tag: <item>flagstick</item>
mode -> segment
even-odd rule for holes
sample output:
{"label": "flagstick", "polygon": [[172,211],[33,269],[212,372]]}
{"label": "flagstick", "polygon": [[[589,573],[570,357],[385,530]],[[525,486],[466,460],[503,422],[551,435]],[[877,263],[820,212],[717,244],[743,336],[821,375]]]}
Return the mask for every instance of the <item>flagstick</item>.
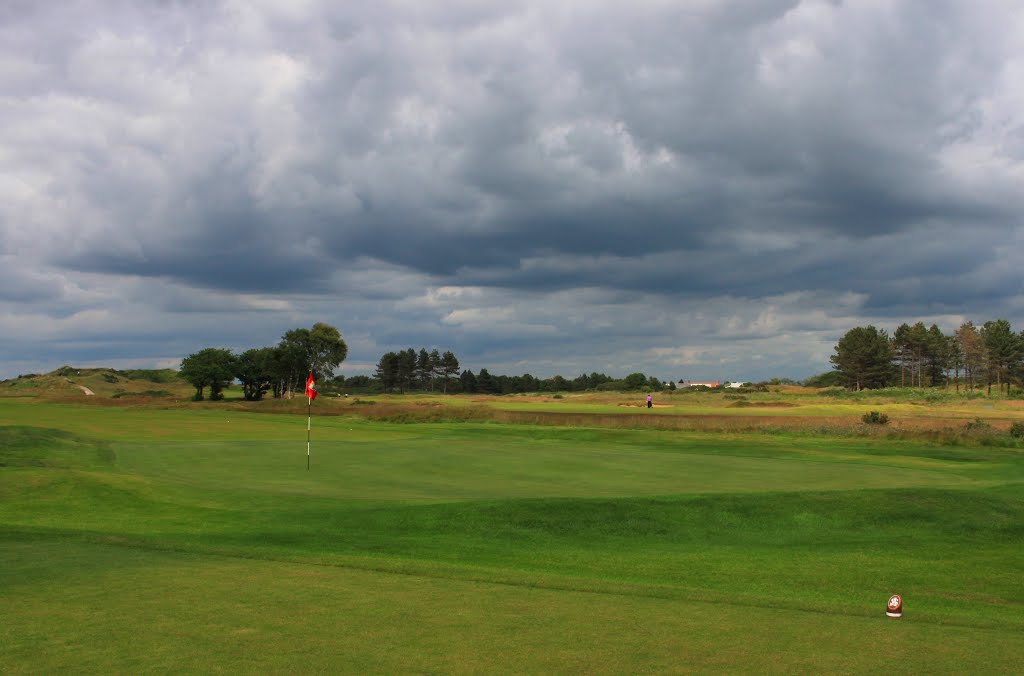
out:
{"label": "flagstick", "polygon": [[310,439],[311,417],[311,398],[307,396],[308,406],[307,429],[307,472],[310,467]]}

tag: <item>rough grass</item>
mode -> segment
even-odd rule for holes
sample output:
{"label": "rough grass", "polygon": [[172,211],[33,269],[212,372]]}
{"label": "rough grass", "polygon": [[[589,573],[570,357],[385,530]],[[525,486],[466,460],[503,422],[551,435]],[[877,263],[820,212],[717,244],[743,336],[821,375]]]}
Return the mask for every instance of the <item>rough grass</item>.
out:
{"label": "rough grass", "polygon": [[[857,427],[863,414],[873,409],[890,417],[892,430],[904,436],[920,432],[931,438],[943,433],[950,443],[966,443],[956,429],[977,418],[987,421],[997,434],[1007,431],[1014,422],[1024,421],[1024,401],[949,391],[905,388],[855,392],[794,387],[775,387],[769,392],[700,392],[682,391],[657,393],[654,409],[644,409],[642,393],[603,392],[500,396],[421,394],[348,397],[321,396],[312,410],[314,415],[355,415],[377,420],[402,420],[408,422],[476,421],[491,420],[495,422],[716,431],[800,431],[829,434],[861,434]],[[239,409],[286,414],[306,410],[305,398],[243,402],[237,387],[227,390],[227,401],[190,403],[192,388],[168,371],[94,369],[72,370],[68,367],[52,373],[0,382],[0,396],[38,396],[57,403],[82,403],[93,406],[172,408],[189,407],[198,410],[228,410]],[[97,396],[86,397],[78,386],[91,388]],[[153,382],[171,383],[154,389]]]}
{"label": "rough grass", "polygon": [[818,396],[839,400],[845,400],[879,402],[883,401],[902,402],[913,402],[930,404],[941,403],[954,403],[967,401],[988,399],[988,395],[983,387],[972,390],[962,390],[958,392],[954,389],[898,387],[891,387],[871,390],[863,390],[857,391],[844,388],[829,388],[819,391]]}

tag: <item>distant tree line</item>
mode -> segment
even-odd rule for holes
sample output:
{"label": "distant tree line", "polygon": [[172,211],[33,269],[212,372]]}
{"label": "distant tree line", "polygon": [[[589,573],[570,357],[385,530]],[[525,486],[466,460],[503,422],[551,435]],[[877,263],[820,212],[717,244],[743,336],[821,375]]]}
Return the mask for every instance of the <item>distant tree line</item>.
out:
{"label": "distant tree line", "polygon": [[665,385],[656,378],[634,372],[623,379],[616,379],[601,373],[582,374],[572,379],[557,375],[546,378],[538,378],[528,373],[521,375],[497,375],[484,368],[475,373],[468,369],[461,370],[460,361],[450,349],[446,351],[408,348],[397,352],[389,351],[379,359],[373,376],[355,376],[335,378],[333,385],[345,388],[375,390],[387,393],[428,392],[455,393],[504,394],[583,391],[597,389],[620,390],[662,389]]}
{"label": "distant tree line", "polygon": [[242,385],[244,399],[249,400],[261,400],[269,391],[275,399],[293,392],[304,391],[306,379],[310,370],[318,382],[331,376],[347,355],[347,346],[337,328],[324,323],[315,323],[311,329],[299,328],[287,331],[276,346],[250,349],[238,354],[224,348],[206,348],[188,356],[181,363],[179,374],[197,389],[193,400],[203,400],[206,391],[211,401],[223,399],[223,390],[236,380]]}
{"label": "distant tree line", "polygon": [[[475,375],[470,371],[465,371],[459,376],[463,391],[471,393],[494,394],[577,392],[592,390],[620,391],[661,390],[665,387],[664,383],[656,377],[649,377],[641,373],[633,373],[619,380],[602,373],[581,374],[571,379],[558,375],[545,378],[538,378],[529,374],[513,376],[490,374],[487,369],[482,369]],[[669,383],[670,388],[674,389],[674,383]]]}
{"label": "distant tree line", "polygon": [[839,340],[830,359],[837,374],[839,384],[855,390],[893,386],[925,388],[940,387],[971,391],[984,387],[990,393],[994,384],[998,393],[1010,393],[1011,384],[1021,385],[1024,380],[1024,332],[1015,333],[1006,319],[987,321],[979,328],[969,321],[947,335],[935,323],[927,328],[921,321],[913,325],[901,324],[891,336],[885,331],[870,325],[851,329]]}
{"label": "distant tree line", "polygon": [[425,348],[421,348],[418,353],[412,348],[403,351],[385,353],[378,362],[375,374],[385,393],[395,391],[404,392],[415,389],[434,391],[437,386],[446,394],[455,375],[459,373],[460,364],[453,352],[445,351],[442,355],[437,348],[428,353]]}
{"label": "distant tree line", "polygon": [[312,371],[321,391],[336,392],[343,389],[390,393],[424,392],[494,394],[577,392],[591,390],[630,391],[675,389],[675,382],[664,383],[655,377],[636,372],[619,379],[598,372],[584,373],[570,379],[559,375],[540,379],[528,373],[521,375],[495,375],[483,367],[477,373],[463,368],[453,351],[421,348],[387,352],[380,357],[373,375],[334,376],[334,371],[347,356],[347,347],[336,327],[317,322],[311,329],[297,328],[286,332],[276,346],[249,349],[238,354],[224,348],[206,348],[189,355],[180,364],[179,375],[195,387],[194,400],[221,400],[225,389],[235,382],[240,383],[245,400],[259,401],[269,393],[276,399],[303,390],[308,371]]}

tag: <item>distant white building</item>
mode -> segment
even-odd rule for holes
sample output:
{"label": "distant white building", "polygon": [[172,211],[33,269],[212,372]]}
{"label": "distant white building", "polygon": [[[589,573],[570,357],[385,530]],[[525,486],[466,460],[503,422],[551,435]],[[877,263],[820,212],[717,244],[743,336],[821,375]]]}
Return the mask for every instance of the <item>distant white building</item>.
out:
{"label": "distant white building", "polygon": [[700,387],[716,388],[721,385],[721,381],[688,381],[680,379],[677,384],[677,388]]}
{"label": "distant white building", "polygon": [[746,381],[737,381],[735,382],[729,382],[727,386],[729,388],[739,388],[751,385]]}

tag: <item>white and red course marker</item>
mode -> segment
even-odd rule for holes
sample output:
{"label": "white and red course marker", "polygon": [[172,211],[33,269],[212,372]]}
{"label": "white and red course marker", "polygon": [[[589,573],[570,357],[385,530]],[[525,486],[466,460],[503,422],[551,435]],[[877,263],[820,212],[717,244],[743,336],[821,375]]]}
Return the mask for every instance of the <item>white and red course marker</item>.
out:
{"label": "white and red course marker", "polygon": [[901,596],[897,594],[892,594],[888,600],[886,615],[890,617],[895,617],[897,618],[902,616],[902,600]]}

